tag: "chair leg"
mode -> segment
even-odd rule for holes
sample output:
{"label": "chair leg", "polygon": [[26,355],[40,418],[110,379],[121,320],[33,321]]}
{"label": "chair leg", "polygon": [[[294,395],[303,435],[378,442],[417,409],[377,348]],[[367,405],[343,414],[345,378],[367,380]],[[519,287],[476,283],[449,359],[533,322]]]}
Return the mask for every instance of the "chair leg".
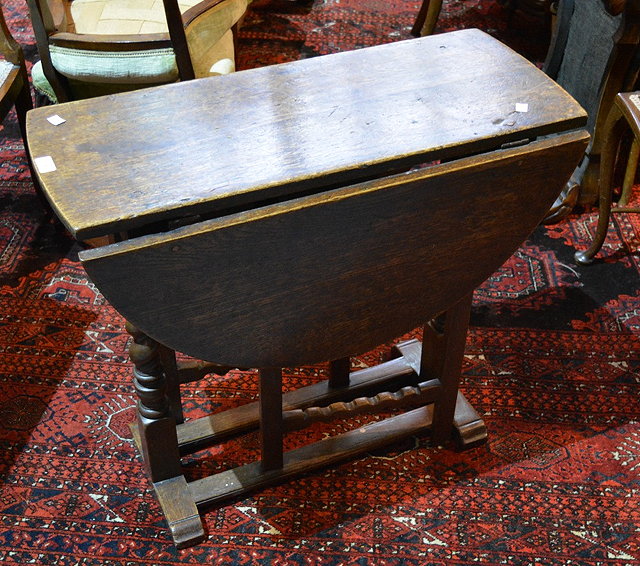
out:
{"label": "chair leg", "polygon": [[622,189],[621,196],[618,202],[618,206],[626,206],[631,196],[639,159],[640,159],[640,143],[638,139],[634,137],[629,153],[629,156],[624,178]]}
{"label": "chair leg", "polygon": [[601,156],[601,162],[599,186],[599,213],[596,234],[590,247],[585,251],[579,251],[574,254],[575,261],[579,264],[586,265],[592,263],[594,257],[600,250],[606,238],[611,211],[614,170],[614,165],[620,141],[625,128],[625,123],[619,110],[614,107],[608,120],[605,139]]}
{"label": "chair leg", "polygon": [[57,223],[59,222],[56,216],[44,195],[37,178],[32,161],[27,149],[26,113],[33,108],[33,101],[30,90],[28,79],[25,72],[23,75],[23,84],[17,97],[14,103],[18,122],[24,145],[31,177],[38,199],[44,211],[45,217]]}
{"label": "chair leg", "polygon": [[[28,82],[23,82],[23,84],[14,103],[16,110],[17,118],[22,136],[25,143],[25,149],[26,147],[26,113],[33,108],[33,102],[32,100]],[[25,80],[23,76],[23,81]]]}
{"label": "chair leg", "polygon": [[443,0],[423,0],[423,1],[411,32],[412,35],[416,37],[425,36],[433,34],[442,6]]}

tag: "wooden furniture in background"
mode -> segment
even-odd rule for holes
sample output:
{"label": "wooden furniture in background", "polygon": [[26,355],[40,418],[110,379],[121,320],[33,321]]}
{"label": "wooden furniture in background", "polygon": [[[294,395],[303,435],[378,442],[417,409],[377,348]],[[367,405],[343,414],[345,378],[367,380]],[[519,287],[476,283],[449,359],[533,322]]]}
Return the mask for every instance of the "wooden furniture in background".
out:
{"label": "wooden furniture in background", "polygon": [[417,37],[430,35],[434,32],[440,12],[442,8],[443,0],[423,0],[418,14],[411,31],[412,35]]}
{"label": "wooden furniture in background", "polygon": [[[0,120],[5,118],[14,107],[26,153],[27,149],[26,117],[27,111],[33,108],[33,103],[23,51],[8,29],[2,7],[2,2],[0,2],[0,54],[3,58],[0,58]],[[36,193],[46,215],[50,215],[51,211],[48,204],[42,194],[30,159],[27,160]]]}
{"label": "wooden furniture in background", "polygon": [[550,32],[553,12],[553,0],[507,0],[506,4],[509,14],[508,26],[512,24],[514,18],[520,16],[527,19],[542,20],[545,24],[546,29]]}
{"label": "wooden furniture in background", "polygon": [[[192,545],[204,536],[198,509],[430,429],[435,442],[447,442],[453,427],[465,446],[480,442],[486,434],[482,421],[458,390],[472,290],[500,266],[539,222],[587,144],[585,111],[538,69],[483,32],[468,30],[241,72],[221,81],[190,81],[101,99],[81,101],[55,109],[67,122],[56,127],[47,122],[46,107],[29,112],[30,152],[46,166],[39,176],[58,215],[78,240],[120,233],[125,241],[82,252],[82,261],[94,282],[128,321],[135,386],[139,397],[137,431],[141,451],[177,546]],[[179,385],[234,367],[259,367],[259,401],[192,421],[184,418]],[[261,460],[188,483],[179,455],[259,427]],[[391,418],[287,452],[282,449],[282,434],[308,423],[393,406],[406,410]],[[401,335],[425,323],[423,340],[398,344],[394,358],[376,367],[350,372],[348,358]],[[281,368],[332,360],[330,380],[281,396]],[[176,350],[207,362],[178,363]],[[438,159],[442,165],[423,167]]]}
{"label": "wooden furniture in background", "polygon": [[61,102],[201,77],[228,73],[234,70],[234,35],[236,27],[247,7],[249,0],[181,0],[158,0],[142,5],[134,0],[115,2],[104,0],[27,0],[40,57],[32,71],[33,84],[40,93],[53,101]]}
{"label": "wooden furniture in background", "polygon": [[32,102],[28,78],[22,49],[12,36],[7,26],[2,9],[2,5],[0,2],[0,54],[2,58],[0,62],[0,119],[4,118],[11,109],[15,107],[19,126],[26,148],[26,112],[32,108]]}
{"label": "wooden furniture in background", "polygon": [[576,204],[590,205],[596,202],[599,194],[600,160],[604,139],[604,126],[618,92],[637,90],[640,67],[640,0],[627,0],[623,2],[608,0],[559,0],[556,27],[544,68],[545,72],[560,84],[587,110],[589,117],[587,128],[592,135],[592,139],[583,159],[551,209],[544,222],[550,223],[559,221],[572,211]]}
{"label": "wooden furniture in background", "polygon": [[[508,25],[511,25],[514,16],[519,14],[543,20],[550,26],[551,22],[551,8],[552,0],[506,0],[509,17],[509,21]],[[436,24],[442,8],[443,0],[423,0],[417,17],[411,32],[413,36],[423,36],[430,35],[434,32]]]}
{"label": "wooden furniture in background", "polygon": [[[577,262],[584,265],[592,263],[594,257],[601,248],[606,238],[611,213],[640,213],[640,207],[627,206],[631,193],[636,173],[640,148],[640,92],[632,93],[619,93],[616,97],[603,130],[602,135],[604,141],[601,158],[601,169],[599,185],[599,197],[598,202],[599,214],[596,234],[590,247],[584,251],[579,251],[574,254]],[[622,186],[622,190],[618,205],[612,208],[612,195],[614,187],[614,167],[619,154],[623,135],[630,130],[633,136],[633,140],[627,161],[627,166]]]}
{"label": "wooden furniture in background", "polygon": [[[545,219],[546,223],[558,222],[567,216],[577,204],[590,205],[597,201],[599,192],[600,158],[603,141],[603,128],[617,92],[637,90],[640,86],[638,76],[640,68],[640,0],[559,0],[551,42],[543,70],[567,90],[589,113],[588,131],[592,134],[592,141],[583,159],[552,206]],[[442,4],[442,0],[425,0],[413,30],[414,35],[426,35],[432,33]],[[508,3],[512,14],[517,11],[540,15],[546,14],[551,3],[545,0],[521,0]]]}

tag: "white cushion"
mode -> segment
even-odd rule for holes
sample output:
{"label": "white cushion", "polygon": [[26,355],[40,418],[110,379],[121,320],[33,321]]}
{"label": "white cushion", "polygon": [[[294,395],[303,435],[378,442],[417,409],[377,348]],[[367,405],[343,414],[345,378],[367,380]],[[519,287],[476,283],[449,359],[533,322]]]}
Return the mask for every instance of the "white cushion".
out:
{"label": "white cushion", "polygon": [[0,84],[2,84],[7,78],[10,72],[13,70],[14,66],[11,62],[4,60],[0,60]]}

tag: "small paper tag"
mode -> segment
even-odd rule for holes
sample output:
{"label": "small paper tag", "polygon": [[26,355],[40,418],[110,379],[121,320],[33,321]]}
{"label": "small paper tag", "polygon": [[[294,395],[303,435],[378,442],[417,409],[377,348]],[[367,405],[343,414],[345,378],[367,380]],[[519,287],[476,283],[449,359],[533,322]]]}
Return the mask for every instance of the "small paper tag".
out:
{"label": "small paper tag", "polygon": [[33,159],[38,172],[42,174],[52,172],[57,170],[56,166],[51,156],[44,156]]}
{"label": "small paper tag", "polygon": [[640,110],[640,95],[636,94],[633,94],[629,96],[629,100],[635,105],[638,110]]}
{"label": "small paper tag", "polygon": [[56,114],[51,116],[47,118],[47,121],[51,123],[52,125],[56,126],[66,122],[66,120]]}
{"label": "small paper tag", "polygon": [[516,103],[515,106],[515,111],[517,112],[524,113],[528,112],[528,104],[526,103]]}

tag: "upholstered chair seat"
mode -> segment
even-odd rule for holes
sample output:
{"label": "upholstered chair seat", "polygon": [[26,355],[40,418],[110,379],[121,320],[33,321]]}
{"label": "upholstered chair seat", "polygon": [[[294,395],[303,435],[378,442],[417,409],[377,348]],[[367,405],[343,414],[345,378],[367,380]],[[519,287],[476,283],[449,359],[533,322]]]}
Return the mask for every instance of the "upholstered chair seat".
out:
{"label": "upholstered chair seat", "polygon": [[14,67],[14,65],[8,61],[4,60],[0,60],[0,84],[4,82]]}
{"label": "upholstered chair seat", "polygon": [[[106,42],[115,40],[119,37],[166,38],[169,33],[163,0],[74,0],[65,2],[60,21],[54,24],[55,28],[49,35],[48,47],[51,63],[56,72],[65,77],[73,98],[81,98],[177,81],[179,77],[174,48],[166,42],[143,49],[136,47],[129,50],[123,47],[94,49],[92,45],[83,44],[82,39],[104,37]],[[183,17],[187,45],[195,78],[227,74],[235,70],[233,29],[246,11],[248,0],[179,0],[179,7]],[[45,74],[43,62],[37,62],[32,71],[32,78],[35,88],[53,101],[57,99],[55,90]],[[65,40],[70,34],[79,39],[77,45]],[[55,41],[60,36],[63,41]]]}

